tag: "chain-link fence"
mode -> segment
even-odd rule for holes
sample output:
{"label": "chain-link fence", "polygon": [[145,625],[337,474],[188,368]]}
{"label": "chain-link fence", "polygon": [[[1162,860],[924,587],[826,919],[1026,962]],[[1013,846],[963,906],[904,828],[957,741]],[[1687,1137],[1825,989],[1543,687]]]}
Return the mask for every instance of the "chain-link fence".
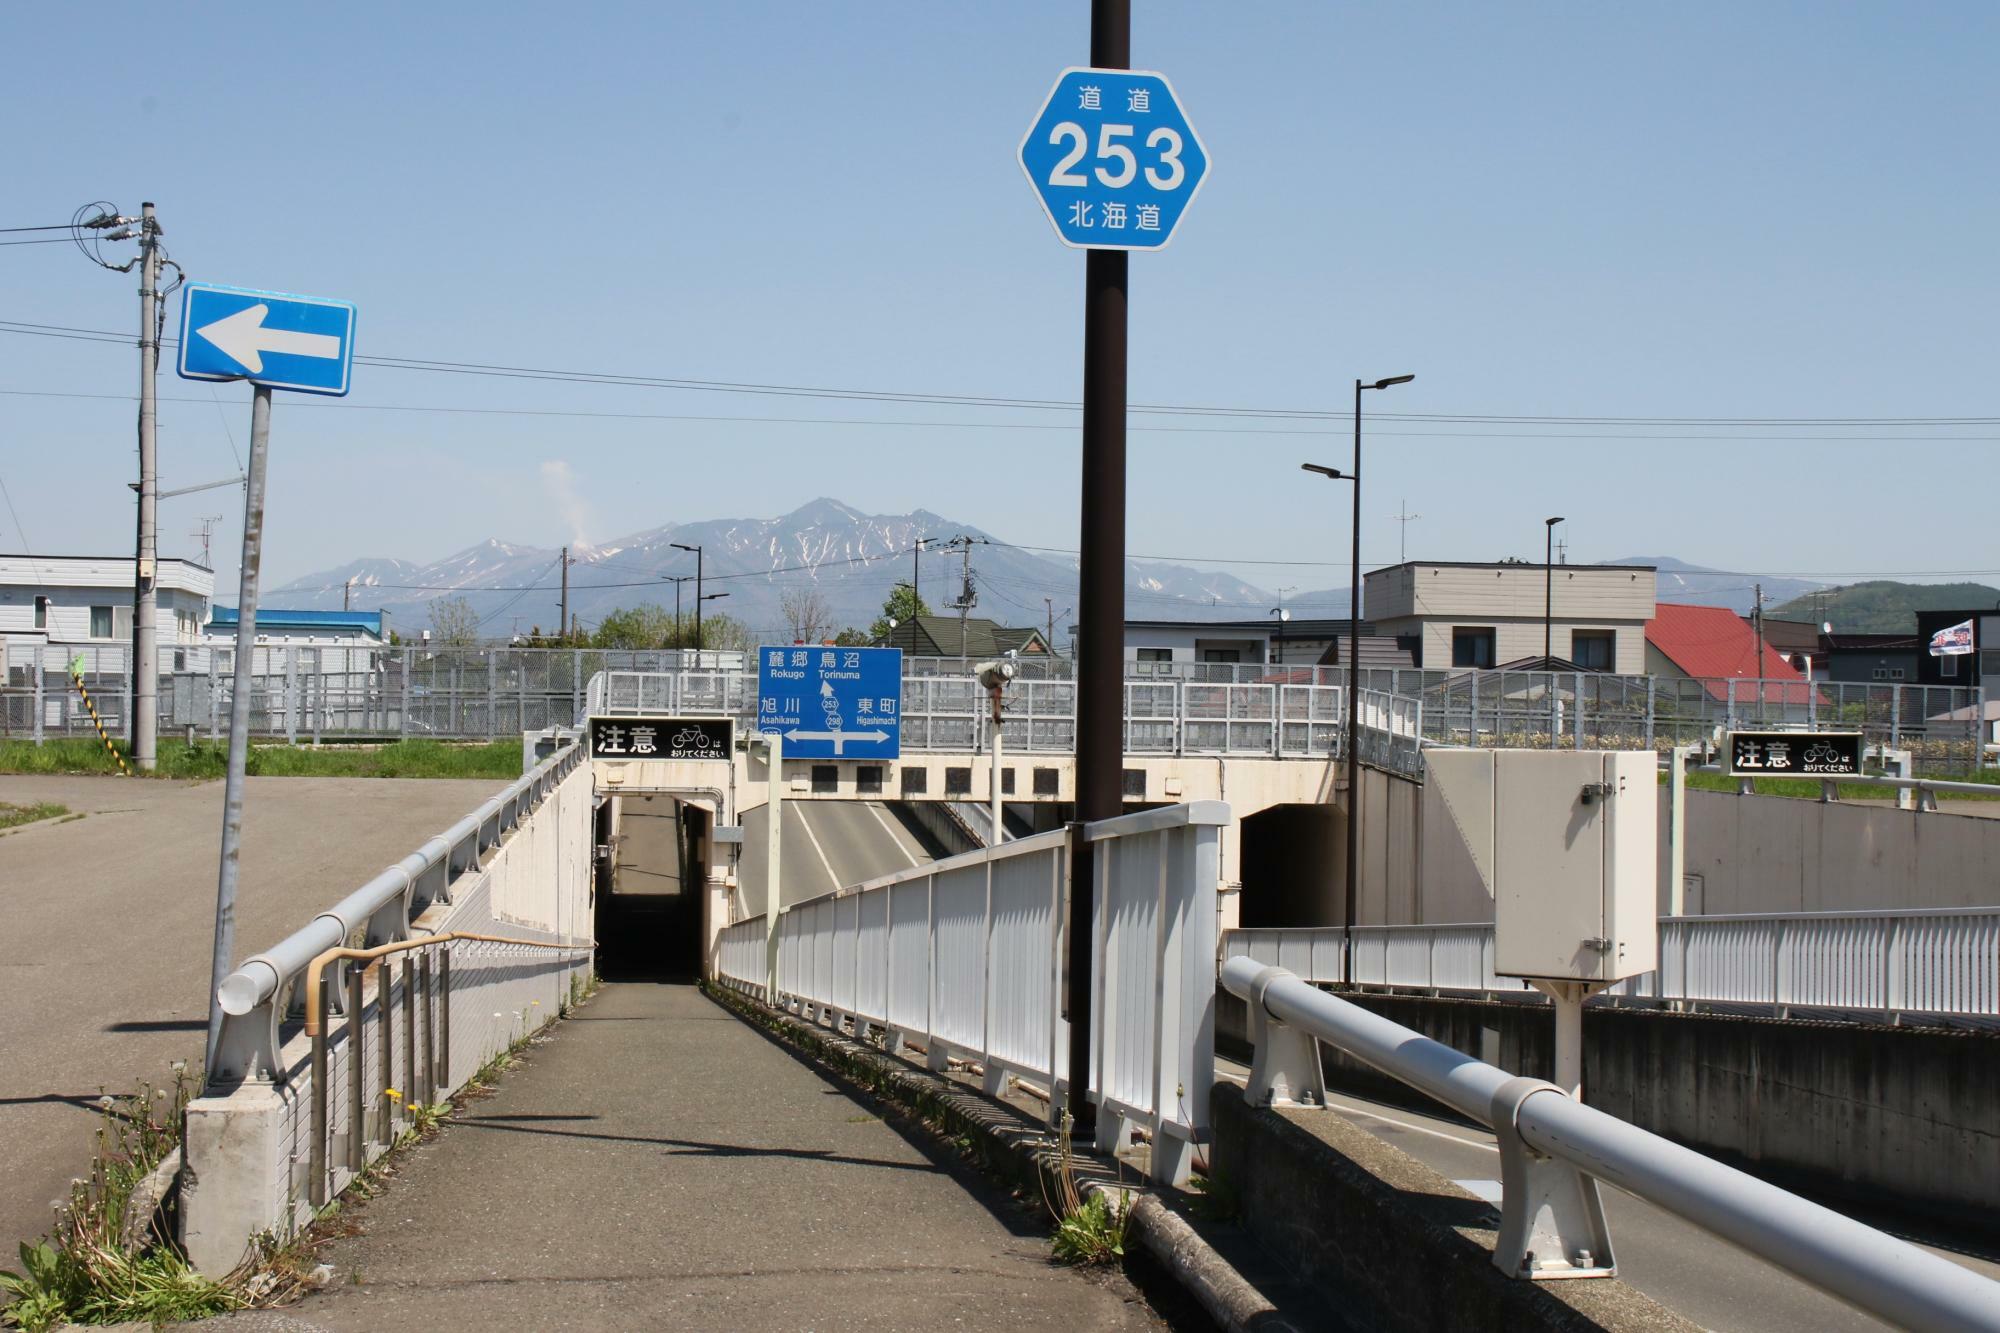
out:
{"label": "chain-link fence", "polygon": [[[603,672],[617,711],[749,716],[755,705],[755,675],[740,653],[506,648],[333,648],[271,644],[256,649],[251,728],[254,735],[304,742],[415,737],[483,741],[573,722],[588,710],[590,681]],[[1870,743],[1913,752],[1920,775],[1977,768],[1982,750],[1982,690],[1968,687],[1608,675],[1588,672],[1457,671],[1373,668],[1362,671],[1364,689],[1419,702],[1425,742],[1485,746],[1663,749],[1710,739],[1719,726],[1860,731]],[[1276,751],[1289,755],[1324,755],[1336,745],[1339,666],[1126,662],[1126,749],[1133,754]],[[0,736],[25,739],[96,734],[68,670],[75,658],[106,730],[123,736],[129,709],[129,650],[121,645],[11,645],[0,689]],[[981,744],[986,697],[958,658],[906,657],[902,736],[911,748],[972,751]],[[219,741],[227,727],[234,650],[179,647],[160,651],[160,731]],[[1075,667],[1068,659],[1024,660],[1009,696],[1005,738],[1024,752],[1074,749]],[[1282,712],[1282,737],[1273,745],[1274,713]]]}

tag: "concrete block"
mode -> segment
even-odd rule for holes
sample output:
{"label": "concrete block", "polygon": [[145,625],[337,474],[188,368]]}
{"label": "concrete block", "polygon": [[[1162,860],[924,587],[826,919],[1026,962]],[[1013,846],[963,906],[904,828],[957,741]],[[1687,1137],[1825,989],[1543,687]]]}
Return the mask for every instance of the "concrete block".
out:
{"label": "concrete block", "polygon": [[287,1125],[296,1095],[279,1086],[247,1083],[222,1096],[204,1096],[189,1103],[184,1143],[185,1159],[181,1206],[182,1242],[193,1265],[206,1276],[219,1278],[237,1267],[250,1252],[253,1238],[266,1232],[289,1236],[298,1204]]}

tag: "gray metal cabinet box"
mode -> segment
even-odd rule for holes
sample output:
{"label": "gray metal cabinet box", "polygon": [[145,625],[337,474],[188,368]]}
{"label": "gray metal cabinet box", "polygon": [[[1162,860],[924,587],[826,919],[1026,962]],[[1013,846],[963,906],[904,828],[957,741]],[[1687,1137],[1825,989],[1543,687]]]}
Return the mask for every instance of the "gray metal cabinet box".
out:
{"label": "gray metal cabinet box", "polygon": [[1428,779],[1436,782],[1495,904],[1495,971],[1502,975],[1607,983],[1651,971],[1657,963],[1657,759],[1651,752],[1428,750]]}

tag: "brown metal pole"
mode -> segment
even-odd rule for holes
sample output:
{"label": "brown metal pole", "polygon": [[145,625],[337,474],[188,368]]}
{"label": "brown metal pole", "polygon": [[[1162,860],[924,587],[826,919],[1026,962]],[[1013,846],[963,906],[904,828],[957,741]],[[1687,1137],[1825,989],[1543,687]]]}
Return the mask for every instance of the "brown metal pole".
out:
{"label": "brown metal pole", "polygon": [[439,950],[439,977],[438,982],[439,1002],[439,1035],[437,1073],[437,1083],[448,1091],[451,1087],[450,1074],[450,1044],[451,1038],[450,1017],[451,1005],[449,944]]}
{"label": "brown metal pole", "polygon": [[1359,627],[1361,611],[1360,556],[1362,420],[1362,380],[1355,380],[1353,470],[1350,478],[1352,494],[1352,533],[1350,587],[1350,612],[1346,747],[1347,805],[1345,861],[1346,883],[1343,910],[1343,988],[1353,987],[1354,965],[1353,936],[1357,918],[1360,825],[1359,818],[1360,782],[1358,715],[1359,689]]}
{"label": "brown metal pole", "polygon": [[[327,1201],[327,1181],[326,1176],[330,1102],[328,1085],[328,1035],[323,1026],[312,1038],[310,1054],[312,1088],[311,1105],[311,1135],[309,1147],[309,1199],[316,1209]],[[317,981],[322,1014],[326,1011],[331,978],[323,971]]]}
{"label": "brown metal pole", "polygon": [[429,1105],[436,1101],[434,1081],[435,1077],[436,1032],[435,1001],[431,986],[431,965],[427,950],[418,957],[419,994],[424,1021],[422,1076],[419,1081],[424,1104]]}
{"label": "brown metal pole", "polygon": [[386,1095],[386,1090],[393,1087],[393,1037],[392,964],[386,959],[378,964],[378,1022],[379,1108],[377,1141],[387,1145],[393,1138],[394,1103]]}
{"label": "brown metal pole", "polygon": [[[1083,391],[1076,795],[1078,821],[1114,818],[1122,812],[1124,592],[1126,537],[1126,462],[1128,255],[1124,251],[1092,250],[1087,253]],[[1070,1040],[1068,1071],[1073,1132],[1080,1140],[1095,1137],[1095,1111],[1089,1100],[1093,983],[1091,972],[1092,911],[1095,895],[1093,858],[1080,838],[1071,837],[1072,891],[1066,922]],[[1092,0],[1090,65],[1095,68],[1131,67],[1131,0]]]}
{"label": "brown metal pole", "polygon": [[404,1082],[401,1105],[407,1110],[417,1097],[417,1070],[415,1037],[416,1023],[414,970],[410,958],[405,954],[401,968],[403,991],[403,1032]]}
{"label": "brown metal pole", "polygon": [[363,968],[350,964],[347,969],[346,988],[349,1089],[348,1094],[349,1127],[347,1161],[350,1172],[359,1173],[365,1166],[365,1068]]}

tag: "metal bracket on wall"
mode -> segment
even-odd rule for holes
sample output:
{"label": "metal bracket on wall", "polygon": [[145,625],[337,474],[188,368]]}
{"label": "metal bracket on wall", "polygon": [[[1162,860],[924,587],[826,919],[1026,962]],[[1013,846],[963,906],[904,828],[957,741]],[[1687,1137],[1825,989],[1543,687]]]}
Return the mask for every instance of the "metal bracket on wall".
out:
{"label": "metal bracket on wall", "polygon": [[1273,979],[1294,976],[1285,969],[1270,967],[1260,975],[1248,1004],[1251,1021],[1251,1035],[1256,1054],[1245,1094],[1250,1105],[1295,1108],[1323,1109],[1327,1104],[1324,1074],[1317,1038],[1271,1017],[1263,1004],[1263,993]]}
{"label": "metal bracket on wall", "polygon": [[1502,1159],[1502,1221],[1494,1253],[1494,1265],[1510,1276],[1540,1280],[1616,1276],[1616,1262],[1595,1179],[1566,1162],[1538,1154],[1522,1140],[1516,1125],[1520,1107],[1529,1097],[1543,1093],[1564,1095],[1558,1086],[1542,1080],[1517,1076],[1499,1087],[1491,1101],[1491,1122]]}

